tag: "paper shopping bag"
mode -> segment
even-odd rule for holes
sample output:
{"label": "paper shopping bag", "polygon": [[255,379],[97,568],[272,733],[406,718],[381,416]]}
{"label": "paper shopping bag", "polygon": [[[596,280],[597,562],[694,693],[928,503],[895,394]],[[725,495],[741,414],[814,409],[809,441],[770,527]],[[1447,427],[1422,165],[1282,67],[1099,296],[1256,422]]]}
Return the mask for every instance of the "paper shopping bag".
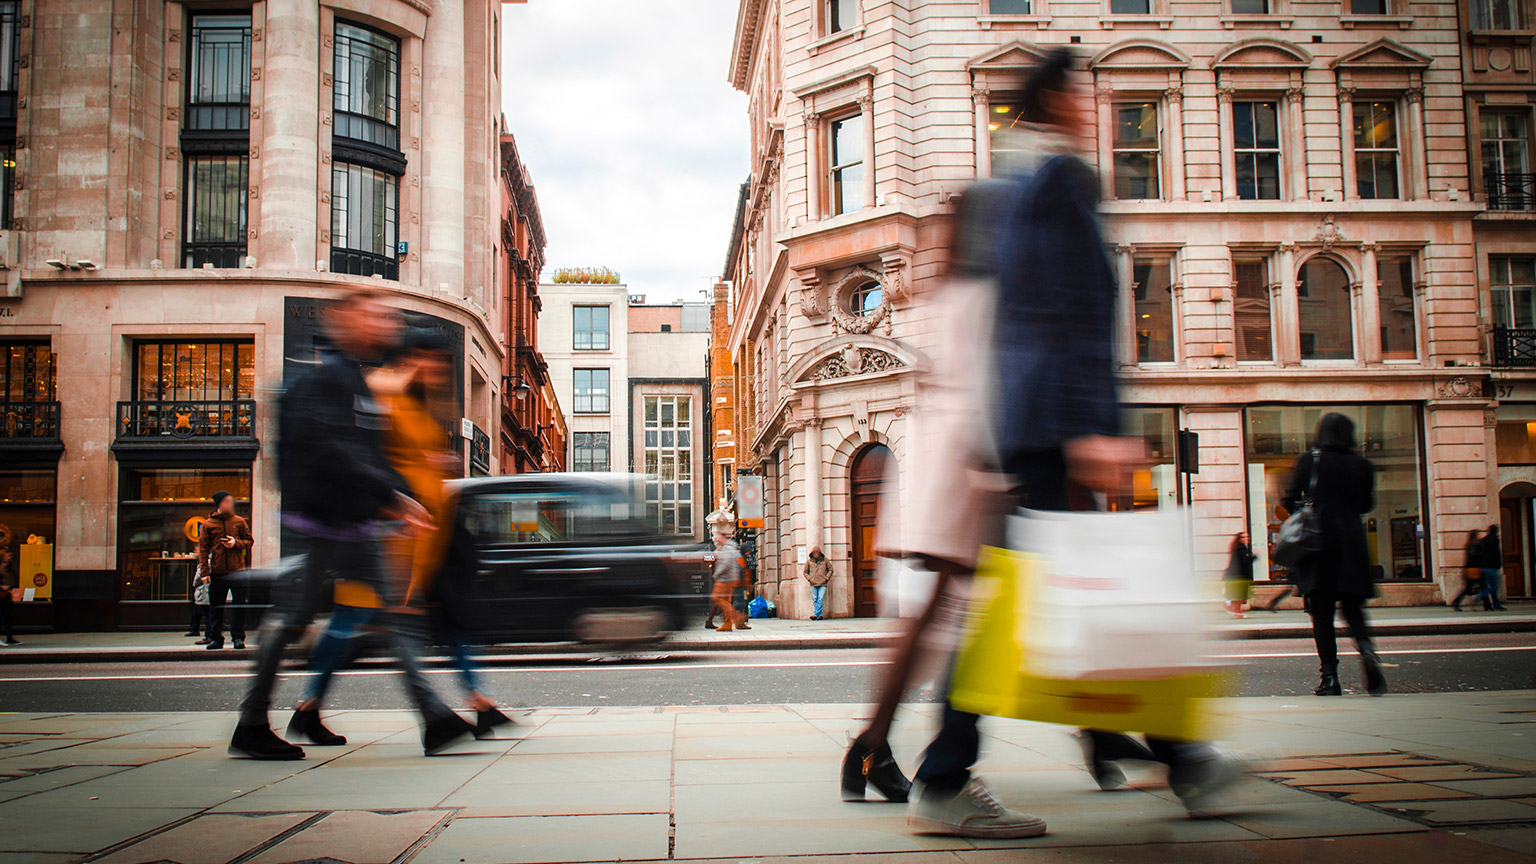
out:
{"label": "paper shopping bag", "polygon": [[1010,549],[987,548],[980,559],[971,594],[971,627],[957,655],[949,698],[956,707],[969,712],[1188,740],[1212,738],[1207,700],[1224,692],[1230,682],[1230,671],[1211,662],[1205,613],[1211,605],[1189,566],[1187,523],[1175,512],[1144,514],[1029,514],[1010,526]]}

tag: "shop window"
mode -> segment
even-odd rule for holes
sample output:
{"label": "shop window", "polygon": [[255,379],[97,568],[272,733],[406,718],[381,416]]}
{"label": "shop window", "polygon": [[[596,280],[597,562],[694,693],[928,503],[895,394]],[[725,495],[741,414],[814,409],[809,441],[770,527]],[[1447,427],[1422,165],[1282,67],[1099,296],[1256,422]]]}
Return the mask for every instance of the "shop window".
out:
{"label": "shop window", "polygon": [[147,402],[250,400],[254,398],[254,345],[248,341],[150,342],[138,342],[135,347],[134,393],[136,401]]}
{"label": "shop window", "polygon": [[1134,288],[1133,319],[1138,363],[1168,363],[1175,361],[1174,330],[1174,307],[1172,293],[1172,260],[1166,257],[1138,258],[1133,261],[1133,280]]}
{"label": "shop window", "polygon": [[48,342],[0,342],[0,441],[20,439],[59,438],[59,410],[56,393],[56,357]]}
{"label": "shop window", "polygon": [[1121,412],[1124,435],[1141,439],[1145,448],[1142,465],[1133,474],[1130,494],[1110,502],[1112,510],[1144,510],[1172,508],[1179,504],[1180,497],[1176,450],[1177,433],[1175,409],[1171,407],[1127,407]]}
{"label": "shop window", "polygon": [[153,470],[124,469],[120,483],[119,522],[119,599],[126,601],[188,601],[196,565],[195,556],[198,527],[212,510],[211,495],[221,490],[230,492],[237,499],[236,511],[250,522],[253,535],[259,538],[262,527],[254,521],[249,504],[251,492],[251,470],[246,468]]}
{"label": "shop window", "polygon": [[643,443],[647,506],[655,508],[660,532],[665,535],[691,534],[693,530],[692,511],[693,494],[691,398],[684,396],[649,396],[644,398],[644,434]]}
{"label": "shop window", "polygon": [[[50,468],[43,470],[14,470],[0,471],[0,546],[11,553],[12,575],[20,572],[21,552],[19,548],[34,536],[46,544],[56,544],[56,471]],[[22,583],[21,588],[31,587]]]}
{"label": "shop window", "polygon": [[1234,260],[1234,314],[1237,360],[1241,362],[1272,361],[1273,356],[1271,302],[1267,262],[1262,259]]}
{"label": "shop window", "polygon": [[1342,266],[1330,259],[1318,257],[1309,260],[1302,266],[1297,284],[1300,355],[1303,360],[1348,360],[1354,357],[1352,302],[1349,279]]}
{"label": "shop window", "polygon": [[1382,356],[1386,360],[1412,360],[1417,358],[1417,322],[1415,308],[1413,259],[1410,255],[1386,255],[1378,257],[1380,335]]}
{"label": "shop window", "polygon": [[[1376,473],[1375,507],[1362,517],[1366,528],[1369,560],[1379,579],[1422,580],[1428,577],[1422,537],[1430,536],[1422,518],[1426,510],[1424,499],[1421,428],[1418,409],[1410,405],[1377,404],[1373,405],[1275,405],[1248,408],[1245,417],[1245,445],[1248,479],[1250,530],[1264,562],[1269,562],[1268,544],[1256,542],[1266,536],[1270,544],[1287,514],[1279,504],[1292,478],[1297,459],[1312,447],[1315,427],[1325,413],[1342,412],[1355,422],[1360,453],[1372,462]],[[1283,569],[1269,564],[1269,579],[1283,579]],[[1256,578],[1265,579],[1266,568],[1256,566]]]}
{"label": "shop window", "polygon": [[1499,420],[1496,427],[1496,451],[1497,463],[1501,466],[1526,465],[1536,465],[1536,422]]}

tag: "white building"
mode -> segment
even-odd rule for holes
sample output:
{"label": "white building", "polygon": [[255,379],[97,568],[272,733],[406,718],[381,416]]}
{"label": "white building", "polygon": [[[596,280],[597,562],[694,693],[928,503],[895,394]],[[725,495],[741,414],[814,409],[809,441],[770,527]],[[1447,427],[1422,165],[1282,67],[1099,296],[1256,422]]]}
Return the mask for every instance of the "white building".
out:
{"label": "white building", "polygon": [[624,395],[629,377],[628,332],[628,288],[622,284],[541,284],[539,291],[544,303],[538,322],[540,341],[568,428],[566,467],[571,471],[628,471],[629,436]]}

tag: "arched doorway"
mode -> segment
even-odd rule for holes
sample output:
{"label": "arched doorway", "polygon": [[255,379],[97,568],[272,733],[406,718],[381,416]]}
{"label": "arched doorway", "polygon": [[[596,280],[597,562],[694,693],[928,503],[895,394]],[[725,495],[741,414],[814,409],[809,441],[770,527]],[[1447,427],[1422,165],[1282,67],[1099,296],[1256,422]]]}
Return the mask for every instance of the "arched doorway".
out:
{"label": "arched doorway", "polygon": [[852,555],[851,568],[853,588],[853,614],[859,617],[871,617],[877,615],[877,561],[875,553],[875,534],[878,523],[881,494],[894,458],[889,448],[881,444],[870,444],[856,454],[851,467],[851,507]]}
{"label": "arched doorway", "polygon": [[1536,484],[1521,481],[1509,484],[1500,491],[1500,504],[1499,520],[1504,557],[1504,592],[1507,597],[1530,597],[1536,558]]}

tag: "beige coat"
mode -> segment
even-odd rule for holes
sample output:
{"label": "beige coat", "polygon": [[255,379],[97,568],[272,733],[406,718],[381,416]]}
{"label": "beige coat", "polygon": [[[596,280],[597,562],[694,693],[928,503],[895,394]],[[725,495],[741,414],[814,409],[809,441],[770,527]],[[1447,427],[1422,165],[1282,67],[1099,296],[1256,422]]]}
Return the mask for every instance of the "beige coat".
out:
{"label": "beige coat", "polygon": [[830,560],[824,556],[819,562],[813,559],[807,561],[804,571],[807,583],[812,587],[820,587],[828,584],[833,576],[833,568]]}

